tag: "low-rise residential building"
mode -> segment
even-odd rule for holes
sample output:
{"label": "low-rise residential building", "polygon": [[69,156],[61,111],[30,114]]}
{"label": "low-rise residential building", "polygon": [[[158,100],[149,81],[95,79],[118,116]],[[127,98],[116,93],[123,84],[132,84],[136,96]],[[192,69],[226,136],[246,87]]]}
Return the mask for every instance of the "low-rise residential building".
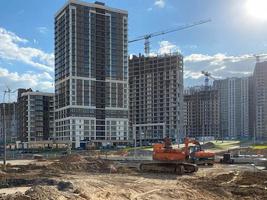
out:
{"label": "low-rise residential building", "polygon": [[19,130],[18,131],[18,138],[23,142],[40,141],[44,140],[48,140],[53,137],[54,129],[54,93],[46,93],[37,91],[35,92],[30,89],[26,90],[20,89],[18,93],[18,119],[19,121],[18,126]]}

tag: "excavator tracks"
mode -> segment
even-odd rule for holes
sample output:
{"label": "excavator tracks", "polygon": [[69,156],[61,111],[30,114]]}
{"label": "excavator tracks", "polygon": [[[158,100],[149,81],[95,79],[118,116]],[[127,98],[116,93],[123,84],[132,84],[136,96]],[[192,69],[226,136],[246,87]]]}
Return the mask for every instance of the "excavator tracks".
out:
{"label": "excavator tracks", "polygon": [[140,163],[139,167],[140,171],[144,172],[169,173],[180,175],[186,174],[190,174],[198,171],[198,169],[197,165],[189,163],[183,163],[165,162],[142,162],[144,163]]}

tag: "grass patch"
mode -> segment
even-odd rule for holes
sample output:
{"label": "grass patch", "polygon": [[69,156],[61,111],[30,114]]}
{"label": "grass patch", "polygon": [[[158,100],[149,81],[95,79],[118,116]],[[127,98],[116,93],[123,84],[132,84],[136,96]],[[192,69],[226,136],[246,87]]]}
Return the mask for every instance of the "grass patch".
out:
{"label": "grass patch", "polygon": [[[151,146],[143,146],[141,147],[136,147],[136,150],[144,150],[153,151],[153,147]],[[135,147],[127,147],[122,150],[129,151],[134,151]]]}
{"label": "grass patch", "polygon": [[217,141],[212,141],[210,142],[214,143],[215,147],[212,149],[215,149],[226,150],[236,146],[240,145],[240,141],[222,141],[224,142],[219,141],[215,142]]}
{"label": "grass patch", "polygon": [[267,149],[267,144],[256,144],[251,146],[253,150],[254,149],[259,150],[263,149]]}

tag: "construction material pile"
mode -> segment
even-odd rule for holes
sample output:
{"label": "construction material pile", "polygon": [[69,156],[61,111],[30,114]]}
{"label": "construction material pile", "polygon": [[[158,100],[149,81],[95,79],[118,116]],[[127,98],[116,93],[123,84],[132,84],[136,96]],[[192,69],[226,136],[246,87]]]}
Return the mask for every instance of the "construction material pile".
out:
{"label": "construction material pile", "polygon": [[25,194],[24,194],[20,192],[14,193],[16,194],[4,195],[0,196],[0,200],[68,200],[84,200],[84,198],[80,197],[79,194],[76,194],[72,192],[61,191],[59,190],[54,186],[34,186],[25,192]]}

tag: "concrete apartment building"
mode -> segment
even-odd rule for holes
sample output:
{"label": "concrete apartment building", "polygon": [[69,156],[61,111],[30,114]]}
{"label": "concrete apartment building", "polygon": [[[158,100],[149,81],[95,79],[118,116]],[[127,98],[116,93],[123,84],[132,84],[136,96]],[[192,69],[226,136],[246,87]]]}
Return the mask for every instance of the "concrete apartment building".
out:
{"label": "concrete apartment building", "polygon": [[35,92],[30,89],[24,90],[26,89],[19,89],[18,92],[18,139],[23,142],[39,141],[48,140],[53,137],[54,127],[54,94],[52,93]]}
{"label": "concrete apartment building", "polygon": [[55,139],[72,142],[73,147],[80,147],[81,143],[93,142],[100,145],[125,143],[129,143],[128,126],[128,15],[127,11],[108,7],[99,2],[92,3],[88,3],[75,0],[70,0],[55,14],[55,128]]}
{"label": "concrete apartment building", "polygon": [[16,141],[18,133],[18,117],[17,113],[18,105],[16,102],[11,102],[13,103],[1,103],[0,106],[0,143],[3,143],[4,139],[4,127],[5,129],[6,135],[6,139],[7,143],[14,142]]}
{"label": "concrete apartment building", "polygon": [[250,125],[250,120],[249,116],[250,110],[250,101],[249,103],[250,97],[249,90],[251,78],[249,77],[243,77],[241,78],[230,78],[219,80],[214,81],[214,87],[218,89],[219,93],[220,130],[221,133],[224,137],[235,138],[249,137],[251,128]]}
{"label": "concrete apartment building", "polygon": [[134,56],[129,59],[129,91],[130,99],[129,97],[130,115],[129,114],[132,137],[138,141],[143,140],[141,141],[151,142],[163,139],[165,136],[169,136],[174,139],[178,139],[178,136],[183,133],[183,57],[178,53],[174,53],[172,54],[160,55],[152,57],[146,57],[142,55]]}
{"label": "concrete apartment building", "polygon": [[210,137],[220,138],[219,121],[220,123],[219,106],[219,98],[218,91],[211,86],[207,87],[196,87],[190,88],[185,90],[184,95],[184,128],[186,136],[197,138]]}
{"label": "concrete apartment building", "polygon": [[260,62],[256,63],[256,64],[253,75],[253,82],[254,102],[254,126],[255,136],[257,140],[266,140],[267,138],[267,61],[263,62]]}

